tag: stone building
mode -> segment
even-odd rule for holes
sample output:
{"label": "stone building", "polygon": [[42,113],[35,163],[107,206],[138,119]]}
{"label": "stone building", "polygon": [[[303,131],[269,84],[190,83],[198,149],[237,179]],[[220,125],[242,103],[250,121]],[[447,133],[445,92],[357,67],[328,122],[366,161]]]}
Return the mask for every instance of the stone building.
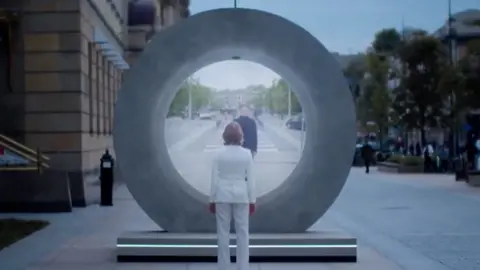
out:
{"label": "stone building", "polygon": [[134,61],[153,33],[189,15],[188,6],[190,1],[182,0],[6,0],[0,2],[0,133],[16,140],[34,149],[38,148],[51,158],[49,167],[53,170],[68,172],[73,206],[84,206],[98,197],[97,185],[99,168],[99,158],[106,149],[112,147],[112,129],[113,111],[117,92],[121,84],[123,74]]}
{"label": "stone building", "polygon": [[[468,50],[467,46],[470,41],[480,40],[480,10],[476,9],[469,9],[453,14],[452,13],[451,24],[451,31],[449,31],[449,25],[448,21],[442,26],[434,32],[434,36],[438,37],[447,45],[450,39],[450,38],[454,38],[453,55],[454,60],[458,60],[467,55],[468,55]],[[449,33],[454,36],[450,37]]]}

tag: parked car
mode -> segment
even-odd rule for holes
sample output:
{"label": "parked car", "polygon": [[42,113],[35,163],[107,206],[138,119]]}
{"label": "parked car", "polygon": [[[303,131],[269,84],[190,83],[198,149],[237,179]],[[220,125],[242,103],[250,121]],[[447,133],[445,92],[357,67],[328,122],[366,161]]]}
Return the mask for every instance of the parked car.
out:
{"label": "parked car", "polygon": [[291,129],[300,130],[305,130],[305,120],[303,114],[297,114],[288,119],[285,124],[287,128]]}
{"label": "parked car", "polygon": [[215,118],[216,114],[215,112],[201,112],[203,113],[199,113],[199,119],[204,120],[211,120]]}

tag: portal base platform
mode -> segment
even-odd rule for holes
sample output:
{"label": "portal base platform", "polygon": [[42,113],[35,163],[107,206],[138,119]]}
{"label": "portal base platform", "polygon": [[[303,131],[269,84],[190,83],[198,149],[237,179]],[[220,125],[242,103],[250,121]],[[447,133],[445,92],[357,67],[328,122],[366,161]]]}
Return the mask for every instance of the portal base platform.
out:
{"label": "portal base platform", "polygon": [[[357,262],[357,239],[336,231],[323,231],[321,232],[309,232],[294,234],[250,234],[250,262],[281,262],[286,261],[293,262]],[[147,261],[156,262],[162,261],[175,262],[216,262],[217,248],[217,241],[216,234],[183,234],[163,232],[126,232],[117,239],[117,262],[143,262]],[[235,261],[235,251],[236,245],[235,236],[232,234],[230,247],[233,261]]]}

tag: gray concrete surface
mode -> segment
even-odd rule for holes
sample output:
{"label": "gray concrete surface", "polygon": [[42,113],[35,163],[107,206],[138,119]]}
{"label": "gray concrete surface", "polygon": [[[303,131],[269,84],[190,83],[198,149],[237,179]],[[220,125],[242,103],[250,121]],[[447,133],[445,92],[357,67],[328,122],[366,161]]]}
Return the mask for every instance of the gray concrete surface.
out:
{"label": "gray concrete surface", "polygon": [[[0,265],[2,270],[107,270],[120,269],[143,270],[152,269],[213,270],[217,269],[215,264],[211,263],[116,263],[114,248],[117,237],[126,230],[153,230],[158,228],[139,207],[124,185],[117,190],[115,200],[115,206],[111,208],[90,207],[87,211],[80,211],[71,215],[68,221],[63,218],[53,219],[51,227],[12,247],[0,252]],[[388,270],[400,270],[394,263],[383,257],[373,249],[360,243],[359,254],[361,261],[357,263],[321,264],[317,263],[297,264],[263,263],[251,264],[251,270],[289,269],[318,270],[334,270],[338,269],[363,270],[377,269]],[[314,225],[316,230],[338,228],[338,224],[332,222],[327,214],[322,220]]]}
{"label": "gray concrete surface", "polygon": [[[368,175],[364,174],[363,170],[354,168],[350,172],[346,185],[336,202],[311,229],[339,228],[358,238],[359,244],[359,262],[355,264],[278,264],[271,263],[252,264],[251,270],[272,269],[333,270],[337,269],[356,270],[370,270],[374,269],[389,270],[480,270],[480,213],[477,206],[480,201],[480,189],[471,188],[464,183],[455,182],[452,176],[444,175],[409,175],[387,174],[374,171]],[[73,213],[65,214],[0,214],[0,218],[10,217],[51,220],[52,225],[44,229],[0,252],[0,270],[56,270],[71,269],[75,270],[126,269],[138,270],[151,269],[169,269],[212,270],[216,269],[215,264],[194,263],[165,264],[161,263],[139,264],[135,263],[117,264],[114,259],[114,246],[117,237],[126,230],[153,230],[159,227],[140,209],[124,185],[116,190],[114,208],[104,208],[92,206],[83,209],[75,209]],[[263,175],[266,187],[277,185],[280,178],[276,178],[273,171],[281,168],[285,165],[279,162],[270,172]],[[193,142],[184,150],[203,151],[213,142],[206,138],[198,138],[198,142]],[[274,133],[267,131],[266,136],[278,149],[277,154],[291,150],[290,146],[282,145],[282,141],[276,138]],[[258,162],[256,166],[261,171],[266,171],[264,163]],[[265,163],[276,155],[265,156]]]}
{"label": "gray concrete surface", "polygon": [[[259,212],[250,222],[253,232],[302,232],[324,214],[339,194],[345,182],[353,153],[355,140],[355,117],[354,106],[349,89],[339,65],[323,45],[305,30],[289,21],[276,15],[257,10],[241,9],[218,9],[197,14],[182,22],[169,27],[153,38],[134,66],[126,75],[115,106],[114,146],[118,164],[133,196],[153,220],[171,232],[215,232],[215,221],[211,216],[201,211],[208,203],[209,198],[183,181],[168,161],[165,146],[156,142],[165,136],[158,128],[156,117],[166,114],[175,89],[187,77],[200,68],[210,64],[235,57],[260,63],[275,70],[297,90],[308,120],[315,124],[307,128],[308,138],[314,138],[304,150],[305,158],[300,160],[298,167],[281,186],[258,200]],[[324,115],[336,115],[333,119]],[[328,165],[322,160],[331,160]],[[139,142],[133,146],[132,140]],[[157,59],[162,59],[160,65]]]}
{"label": "gray concrete surface", "polygon": [[168,148],[169,148],[179,142],[183,139],[191,135],[195,132],[204,127],[209,126],[213,126],[212,121],[195,119],[193,120],[183,119],[175,117],[171,118],[166,118],[164,126],[164,136],[165,142]]}
{"label": "gray concrete surface", "polygon": [[0,172],[0,212],[70,212],[72,209],[72,201],[68,175],[67,172],[47,170],[40,174],[34,171],[20,171]]}

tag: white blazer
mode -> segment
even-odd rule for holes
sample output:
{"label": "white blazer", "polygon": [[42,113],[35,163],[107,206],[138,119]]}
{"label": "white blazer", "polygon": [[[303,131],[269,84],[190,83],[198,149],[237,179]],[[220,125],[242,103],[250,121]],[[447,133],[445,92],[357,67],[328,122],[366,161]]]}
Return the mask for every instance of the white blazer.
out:
{"label": "white blazer", "polygon": [[240,146],[232,145],[227,145],[221,150],[214,159],[212,164],[211,181],[210,202],[215,203],[256,203],[255,184],[255,180],[253,177],[253,158],[250,151]]}

